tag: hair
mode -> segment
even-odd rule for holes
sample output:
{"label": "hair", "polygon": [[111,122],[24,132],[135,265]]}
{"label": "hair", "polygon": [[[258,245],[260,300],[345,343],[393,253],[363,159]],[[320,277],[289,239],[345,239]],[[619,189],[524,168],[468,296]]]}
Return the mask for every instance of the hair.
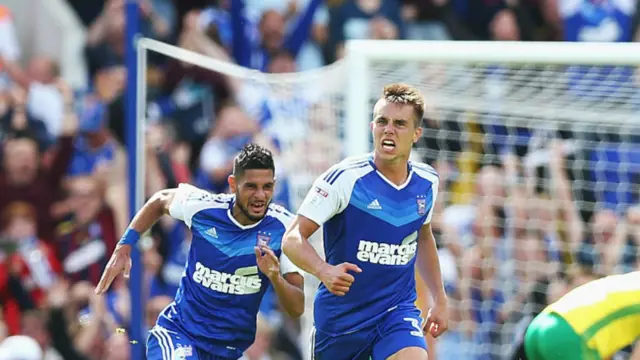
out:
{"label": "hair", "polygon": [[272,152],[269,150],[259,145],[251,143],[244,146],[240,153],[236,157],[234,161],[233,172],[233,176],[240,177],[246,170],[257,169],[262,169],[275,171],[275,167]]}
{"label": "hair", "polygon": [[390,103],[411,105],[416,116],[415,122],[417,127],[419,126],[424,116],[425,110],[425,104],[423,96],[419,90],[407,84],[401,83],[395,83],[384,86],[382,99],[384,99]]}

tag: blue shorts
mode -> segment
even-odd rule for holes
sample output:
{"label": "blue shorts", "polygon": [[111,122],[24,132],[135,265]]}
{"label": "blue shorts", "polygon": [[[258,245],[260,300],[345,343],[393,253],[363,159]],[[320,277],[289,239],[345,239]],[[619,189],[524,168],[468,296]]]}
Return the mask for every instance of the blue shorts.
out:
{"label": "blue shorts", "polygon": [[384,316],[378,324],[350,333],[336,336],[327,334],[319,330],[314,329],[312,335],[312,360],[384,360],[402,349],[410,347],[419,347],[426,350],[427,346],[422,329],[422,322],[419,309],[395,309]]}
{"label": "blue shorts", "polygon": [[147,360],[237,360],[235,359],[221,357],[209,354],[195,347],[187,337],[187,336],[178,332],[161,327],[156,325],[149,331],[149,335],[147,341]]}

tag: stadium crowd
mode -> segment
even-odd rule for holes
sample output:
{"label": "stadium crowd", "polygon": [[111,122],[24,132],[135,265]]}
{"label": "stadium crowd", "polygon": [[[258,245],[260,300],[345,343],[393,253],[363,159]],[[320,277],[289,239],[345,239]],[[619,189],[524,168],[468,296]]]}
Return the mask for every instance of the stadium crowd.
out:
{"label": "stadium crowd", "polygon": [[[54,56],[35,53],[16,26],[11,6],[0,5],[0,229],[0,357],[9,346],[28,353],[34,347],[43,350],[44,359],[129,359],[129,342],[144,346],[145,340],[128,338],[130,292],[122,278],[105,297],[92,292],[129,218],[126,161],[124,107],[127,72],[124,65],[125,35],[124,0],[60,0],[87,30],[82,58],[88,74],[84,86],[72,86],[61,75],[63,65]],[[424,138],[416,147],[415,157],[439,170],[441,187],[433,222],[450,302],[450,331],[437,341],[436,359],[508,359],[528,323],[540,309],[576,285],[600,276],[639,268],[640,212],[636,188],[640,167],[637,133],[604,127],[576,133],[571,127],[541,134],[531,129],[471,121],[471,115],[426,118]],[[140,15],[143,35],[269,74],[313,70],[339,61],[344,55],[344,42],[351,39],[481,40],[490,41],[635,41],[637,24],[637,1],[621,0],[142,0]],[[275,200],[294,210],[311,179],[294,172],[300,166],[317,176],[342,156],[338,136],[342,120],[324,102],[307,112],[307,104],[270,97],[269,93],[234,78],[150,53],[145,160],[146,196],[185,181],[214,192],[226,192],[233,157],[249,140],[268,145],[277,154],[281,171]],[[171,302],[181,277],[190,241],[189,229],[173,219],[163,218],[142,243],[147,326],[151,328],[159,312]],[[281,314],[272,293],[263,303],[256,342],[246,353],[246,359],[301,359],[309,356],[300,344],[301,324]],[[1,340],[14,335],[27,335],[18,346]],[[318,285],[307,279],[309,289]]]}

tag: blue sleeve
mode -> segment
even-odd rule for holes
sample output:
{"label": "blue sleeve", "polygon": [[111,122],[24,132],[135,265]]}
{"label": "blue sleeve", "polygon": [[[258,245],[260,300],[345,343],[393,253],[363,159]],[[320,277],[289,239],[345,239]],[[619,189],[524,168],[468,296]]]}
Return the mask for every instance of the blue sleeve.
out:
{"label": "blue sleeve", "polygon": [[316,12],[323,0],[311,0],[304,13],[299,19],[292,32],[289,33],[285,42],[285,46],[294,58],[296,58],[301,48],[310,37],[313,20]]}
{"label": "blue sleeve", "polygon": [[232,39],[232,55],[238,65],[246,67],[250,67],[251,51],[251,45],[248,37],[245,31],[244,9],[245,7],[244,0],[233,0],[231,3],[231,8],[230,13],[231,17]]}

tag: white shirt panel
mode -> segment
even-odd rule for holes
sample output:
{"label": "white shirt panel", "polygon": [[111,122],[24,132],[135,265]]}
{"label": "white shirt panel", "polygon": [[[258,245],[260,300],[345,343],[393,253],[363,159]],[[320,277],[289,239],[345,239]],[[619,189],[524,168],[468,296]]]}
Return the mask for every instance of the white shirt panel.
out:
{"label": "white shirt panel", "polygon": [[298,211],[298,214],[308,218],[320,226],[337,214],[341,213],[348,205],[353,188],[357,180],[368,173],[374,170],[368,163],[365,157],[356,157],[347,159],[329,169],[329,170],[317,178],[300,207]]}
{"label": "white shirt panel", "polygon": [[215,195],[191,185],[182,183],[177,187],[172,203],[170,204],[169,211],[170,215],[174,218],[182,221],[190,228],[192,223],[192,219],[195,214],[202,210],[212,208],[224,208],[228,207],[228,203],[224,202],[216,195]]}

